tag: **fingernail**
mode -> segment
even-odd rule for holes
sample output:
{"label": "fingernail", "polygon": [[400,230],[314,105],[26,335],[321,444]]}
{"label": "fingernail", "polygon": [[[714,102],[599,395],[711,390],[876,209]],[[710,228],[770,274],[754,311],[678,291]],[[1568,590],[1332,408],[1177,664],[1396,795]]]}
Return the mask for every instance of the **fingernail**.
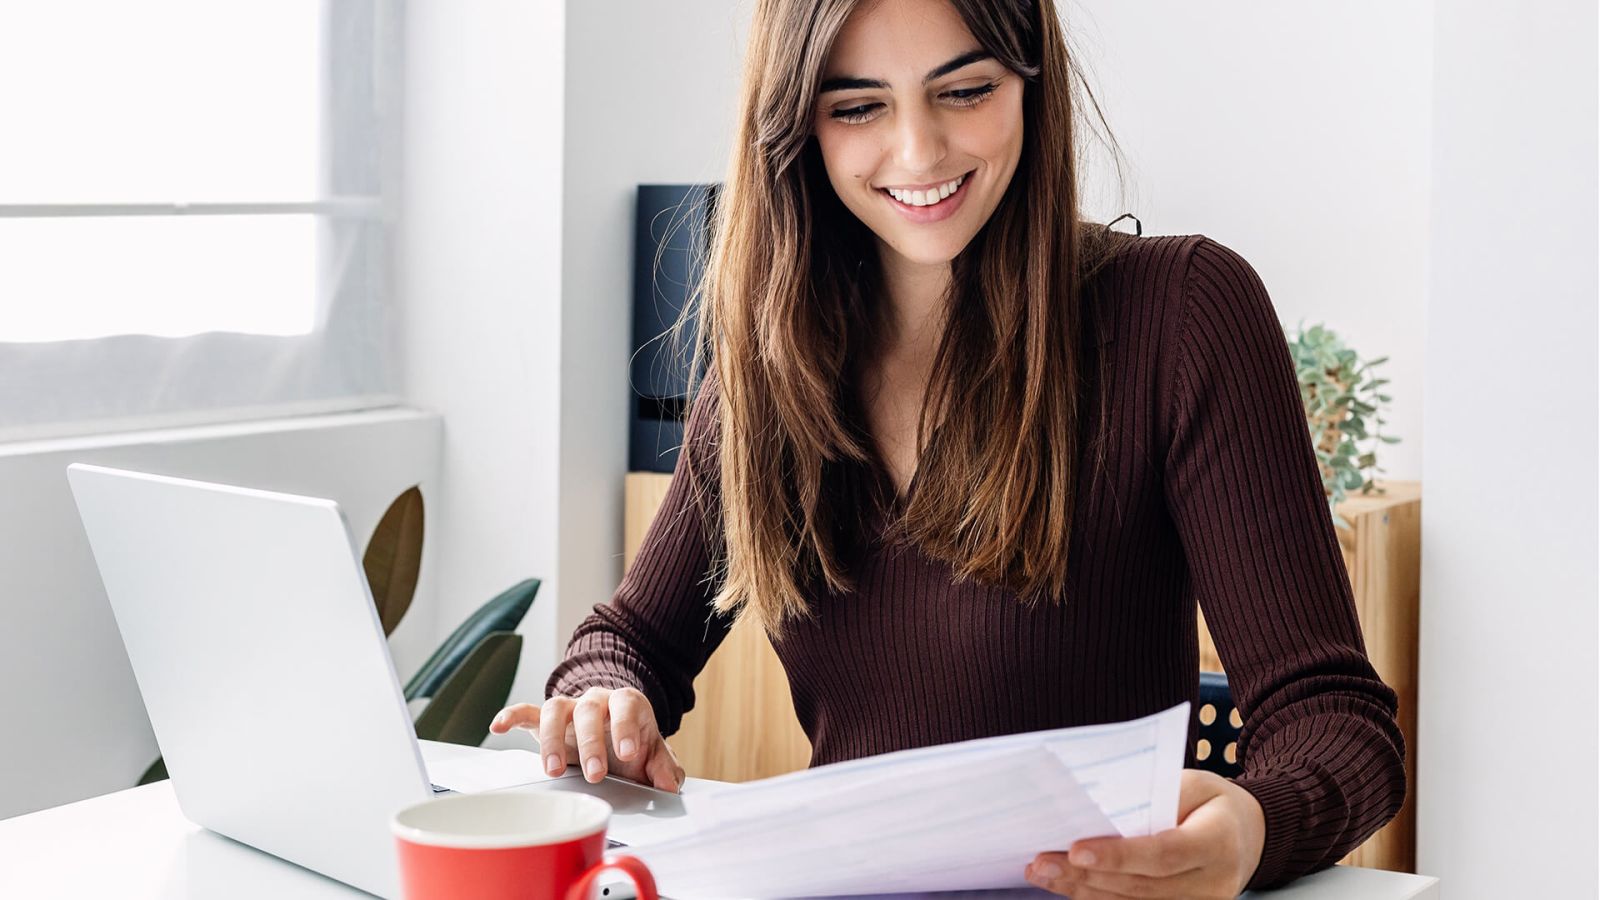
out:
{"label": "fingernail", "polygon": [[593,778],[599,774],[602,765],[598,757],[592,757],[585,763],[585,772],[588,777]]}
{"label": "fingernail", "polygon": [[1040,877],[1047,880],[1052,880],[1061,876],[1064,873],[1060,866],[1052,862],[1048,861],[1036,864],[1035,869],[1036,874]]}
{"label": "fingernail", "polygon": [[555,775],[559,769],[560,765],[560,761],[558,756],[552,754],[545,757],[545,765],[547,774]]}
{"label": "fingernail", "polygon": [[634,752],[636,745],[634,740],[630,738],[624,738],[619,745],[619,755],[626,757],[631,757]]}
{"label": "fingernail", "polygon": [[1093,866],[1096,861],[1096,856],[1092,851],[1085,849],[1075,849],[1069,852],[1069,861],[1075,865],[1088,866]]}
{"label": "fingernail", "polygon": [[497,726],[504,724],[506,717],[506,713],[502,712],[497,714],[493,720],[492,725]]}

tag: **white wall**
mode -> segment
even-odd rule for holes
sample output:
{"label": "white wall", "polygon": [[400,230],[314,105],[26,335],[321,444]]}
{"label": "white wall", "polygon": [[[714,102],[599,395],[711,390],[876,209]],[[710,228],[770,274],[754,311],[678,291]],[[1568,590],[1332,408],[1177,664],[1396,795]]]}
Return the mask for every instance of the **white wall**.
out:
{"label": "white wall", "polygon": [[1384,432],[1403,438],[1378,450],[1383,479],[1421,478],[1424,303],[1427,289],[1432,2],[1377,0],[1319,4],[1269,2],[1194,3],[1190,0],[1063,0],[1060,4],[1067,30],[1130,166],[1127,203],[1117,192],[1109,166],[1098,153],[1088,191],[1093,218],[1105,222],[1128,210],[1140,219],[1145,234],[1203,233],[1239,251],[1259,271],[1283,324],[1325,322],[1365,358],[1391,357],[1374,370],[1391,379]]}
{"label": "white wall", "polygon": [[705,0],[669,3],[629,1],[568,4],[562,288],[560,569],[563,588],[558,634],[562,644],[595,603],[608,601],[621,578],[622,483],[627,463],[635,188],[639,183],[693,183],[721,181],[727,161],[744,40],[753,6],[748,0]]}
{"label": "white wall", "polygon": [[524,653],[513,697],[538,699],[556,654],[558,446],[560,400],[562,122],[564,103],[564,4],[550,0],[422,0],[407,5],[401,230],[397,244],[397,281],[401,297],[404,390],[409,402],[445,416],[438,569],[441,625],[447,630],[499,591],[528,576],[545,580],[523,627]]}
{"label": "white wall", "polygon": [[[5,600],[6,626],[0,629],[0,683],[3,687],[4,740],[0,742],[0,819],[133,786],[159,752],[66,481],[65,468],[70,462],[85,462],[335,499],[344,509],[358,548],[363,548],[387,505],[410,485],[419,484],[429,505],[437,498],[438,419],[412,411],[390,410],[0,445],[0,597]],[[402,678],[409,676],[436,645],[433,574],[436,542],[425,540],[422,574],[414,604],[391,638],[391,651]],[[430,508],[425,527],[431,532],[438,519]]]}
{"label": "white wall", "polygon": [[1597,109],[1596,8],[1583,0],[1543,4],[1540,14],[1489,0],[1453,0],[1437,8],[1432,231],[1433,273],[1427,318],[1427,448],[1424,455],[1423,576],[1418,755],[1418,867],[1441,878],[1448,897],[1596,897],[1597,623],[1597,371]]}

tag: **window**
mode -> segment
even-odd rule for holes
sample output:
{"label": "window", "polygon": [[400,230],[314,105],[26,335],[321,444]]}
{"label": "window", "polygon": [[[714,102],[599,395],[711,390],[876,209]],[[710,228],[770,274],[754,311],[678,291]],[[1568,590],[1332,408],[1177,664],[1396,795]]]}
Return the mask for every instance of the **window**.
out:
{"label": "window", "polygon": [[382,405],[394,402],[387,245],[397,98],[398,23],[391,0],[277,0],[271,3],[218,3],[213,0],[55,0],[0,5],[0,224],[0,440],[107,429]]}

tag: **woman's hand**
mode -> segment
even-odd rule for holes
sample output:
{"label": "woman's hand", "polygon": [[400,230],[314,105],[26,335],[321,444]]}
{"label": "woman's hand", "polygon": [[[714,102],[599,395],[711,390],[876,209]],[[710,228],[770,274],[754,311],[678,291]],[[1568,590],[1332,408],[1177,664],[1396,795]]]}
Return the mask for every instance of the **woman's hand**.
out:
{"label": "woman's hand", "polygon": [[540,707],[524,703],[503,708],[490,725],[490,733],[503,734],[516,726],[536,732],[548,775],[561,776],[568,763],[580,763],[585,779],[596,784],[609,772],[663,790],[677,792],[686,774],[660,732],[651,705],[644,695],[634,688],[610,689],[593,687],[577,698],[554,696]]}
{"label": "woman's hand", "polygon": [[1230,781],[1210,772],[1187,769],[1182,772],[1178,826],[1150,836],[1126,838],[1113,837],[1086,839],[1074,843],[1068,852],[1041,852],[1026,869],[1027,880],[1054,893],[1068,894],[1075,900],[1098,900],[1102,898],[1236,898],[1259,865],[1265,838],[1264,812],[1252,794]]}

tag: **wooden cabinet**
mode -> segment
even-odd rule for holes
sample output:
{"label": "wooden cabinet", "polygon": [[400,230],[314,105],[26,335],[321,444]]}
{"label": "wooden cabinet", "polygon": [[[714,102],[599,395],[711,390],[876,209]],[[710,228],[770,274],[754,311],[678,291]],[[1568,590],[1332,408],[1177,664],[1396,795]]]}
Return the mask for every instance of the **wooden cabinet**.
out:
{"label": "wooden cabinet", "polygon": [[[1397,817],[1343,861],[1353,865],[1414,872],[1416,689],[1420,545],[1421,495],[1419,482],[1384,482],[1388,494],[1349,498],[1339,506],[1339,513],[1353,528],[1337,530],[1369,656],[1382,679],[1400,694],[1400,726],[1407,744],[1408,799]],[[748,619],[738,623],[695,682],[696,704],[670,742],[690,776],[742,782],[805,768],[811,748],[794,715],[786,674],[760,627]],[[670,481],[670,474],[632,473],[626,476],[625,565],[630,565]],[[1200,632],[1202,669],[1223,671],[1202,618]]]}
{"label": "wooden cabinet", "polygon": [[[669,742],[690,776],[738,783],[804,769],[810,761],[811,748],[794,712],[786,673],[760,626],[751,618],[739,620],[694,683],[695,704]],[[628,473],[625,483],[624,564],[630,566],[653,516],[670,484],[671,475],[654,473]]]}

